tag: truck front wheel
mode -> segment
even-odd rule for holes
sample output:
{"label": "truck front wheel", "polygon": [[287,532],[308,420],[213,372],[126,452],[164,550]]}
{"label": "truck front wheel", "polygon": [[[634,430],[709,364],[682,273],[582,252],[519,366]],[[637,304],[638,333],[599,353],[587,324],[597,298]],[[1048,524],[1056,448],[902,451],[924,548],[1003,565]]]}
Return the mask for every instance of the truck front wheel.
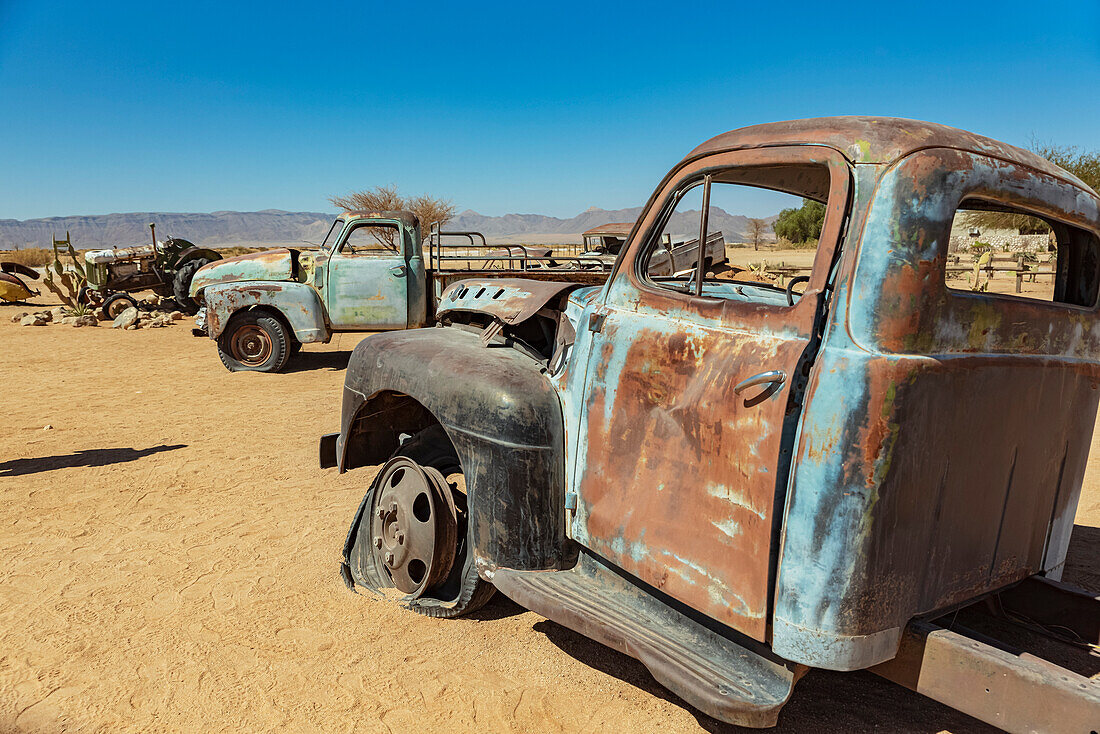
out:
{"label": "truck front wheel", "polygon": [[231,371],[279,372],[284,368],[291,354],[292,337],[288,329],[278,317],[264,311],[248,310],[234,314],[217,340],[219,355],[224,365]]}
{"label": "truck front wheel", "polygon": [[392,587],[405,594],[400,603],[421,615],[443,618],[459,617],[479,609],[492,597],[495,588],[480,578],[474,565],[463,477],[458,459],[442,427],[435,426],[417,433],[402,444],[382,469],[363,500],[350,536],[345,568],[355,582],[376,592]]}

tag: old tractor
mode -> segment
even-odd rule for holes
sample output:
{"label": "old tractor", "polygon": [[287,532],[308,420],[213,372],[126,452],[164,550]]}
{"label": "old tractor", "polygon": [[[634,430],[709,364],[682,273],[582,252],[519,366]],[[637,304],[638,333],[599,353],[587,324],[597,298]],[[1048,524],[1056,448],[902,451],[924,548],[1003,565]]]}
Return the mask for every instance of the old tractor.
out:
{"label": "old tractor", "polygon": [[151,244],[126,248],[96,250],[85,253],[85,269],[88,283],[80,291],[80,301],[102,309],[103,315],[112,319],[129,307],[136,307],[137,302],[132,293],[148,289],[160,296],[173,297],[182,312],[194,313],[199,306],[189,295],[191,280],[197,270],[207,263],[222,259],[222,255],[211,249],[199,247],[182,238],[171,238],[157,242],[154,224],[150,224]]}

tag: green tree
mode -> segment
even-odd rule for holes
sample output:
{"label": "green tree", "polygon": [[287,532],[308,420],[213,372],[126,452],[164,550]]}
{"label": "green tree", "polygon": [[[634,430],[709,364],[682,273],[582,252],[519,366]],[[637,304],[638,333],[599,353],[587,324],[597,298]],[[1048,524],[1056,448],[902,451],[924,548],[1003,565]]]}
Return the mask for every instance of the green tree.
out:
{"label": "green tree", "polygon": [[798,208],[789,208],[781,211],[773,225],[773,230],[777,236],[785,239],[796,245],[819,239],[826,212],[824,204],[808,199],[803,199],[802,207]]}

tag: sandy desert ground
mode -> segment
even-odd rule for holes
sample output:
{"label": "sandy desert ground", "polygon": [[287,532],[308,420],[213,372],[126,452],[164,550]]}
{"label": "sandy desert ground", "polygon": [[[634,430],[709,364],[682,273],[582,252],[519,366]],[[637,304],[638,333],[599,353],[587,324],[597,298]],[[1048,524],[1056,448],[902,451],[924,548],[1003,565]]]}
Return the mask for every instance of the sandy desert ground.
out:
{"label": "sandy desert ground", "polygon": [[[347,591],[337,575],[337,562],[347,526],[373,472],[364,469],[343,475],[317,469],[317,437],[337,427],[343,369],[357,338],[346,335],[321,348],[309,347],[285,375],[230,374],[220,365],[211,342],[190,336],[188,320],[167,329],[121,332],[105,328],[19,327],[8,320],[25,306],[0,306],[4,430],[0,440],[0,731],[366,731],[714,732],[734,730],[691,710],[655,683],[641,665],[498,597],[473,618],[438,622]],[[973,719],[867,674],[813,672],[799,684],[777,731],[963,732],[985,729]],[[1065,579],[1100,590],[1100,453],[1095,441]]]}

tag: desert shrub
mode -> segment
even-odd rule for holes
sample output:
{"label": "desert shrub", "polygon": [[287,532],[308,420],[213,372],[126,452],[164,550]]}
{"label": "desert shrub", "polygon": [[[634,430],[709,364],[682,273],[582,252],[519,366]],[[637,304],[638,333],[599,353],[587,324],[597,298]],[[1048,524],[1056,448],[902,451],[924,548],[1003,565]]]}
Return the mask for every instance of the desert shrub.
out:
{"label": "desert shrub", "polygon": [[44,248],[26,248],[10,251],[0,251],[0,260],[11,261],[30,267],[43,267],[49,264],[53,261],[53,254],[52,250]]}

